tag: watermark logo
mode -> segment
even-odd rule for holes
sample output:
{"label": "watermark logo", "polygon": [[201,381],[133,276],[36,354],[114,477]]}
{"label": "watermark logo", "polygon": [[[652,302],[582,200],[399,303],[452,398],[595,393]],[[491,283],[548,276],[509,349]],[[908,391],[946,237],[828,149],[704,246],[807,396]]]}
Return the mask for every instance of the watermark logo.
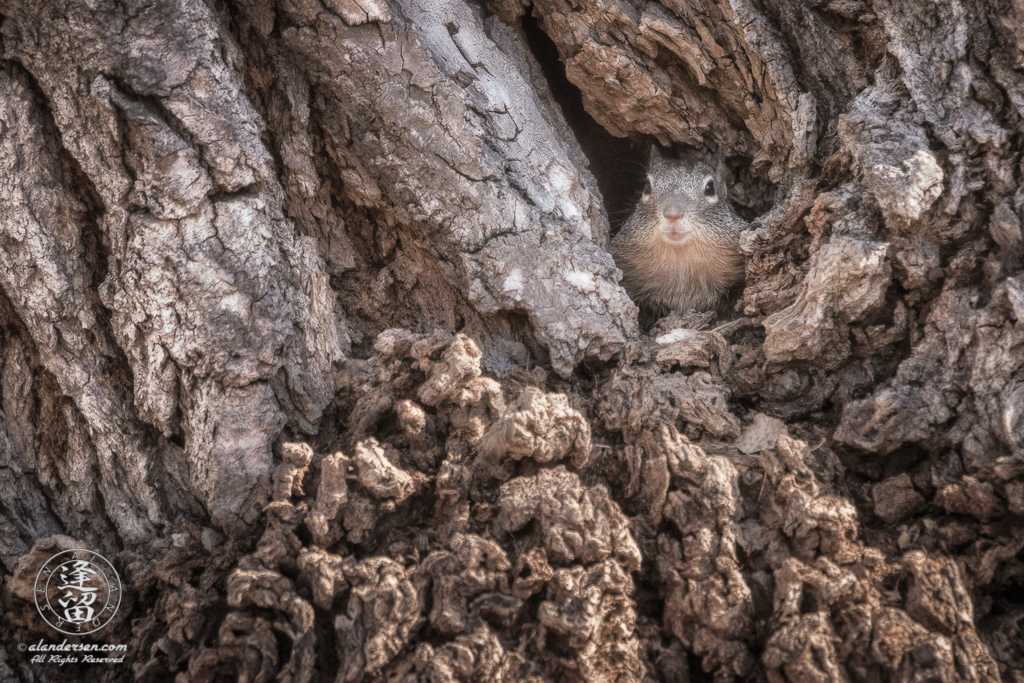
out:
{"label": "watermark logo", "polygon": [[55,554],[45,563],[36,576],[34,591],[35,603],[40,614],[49,625],[61,633],[72,635],[84,635],[98,631],[108,624],[115,615],[120,604],[122,589],[120,579],[111,563],[99,554],[85,549],[70,549]]}

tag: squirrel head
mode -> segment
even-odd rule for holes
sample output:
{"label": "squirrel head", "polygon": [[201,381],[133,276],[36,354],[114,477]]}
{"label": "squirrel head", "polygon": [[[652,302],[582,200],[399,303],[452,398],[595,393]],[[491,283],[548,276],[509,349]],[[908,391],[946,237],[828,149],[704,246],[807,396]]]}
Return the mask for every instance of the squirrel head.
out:
{"label": "squirrel head", "polygon": [[656,225],[657,237],[671,244],[682,246],[695,239],[724,238],[733,237],[746,226],[735,213],[728,198],[726,185],[719,170],[717,155],[710,162],[698,159],[690,159],[679,161],[663,158],[653,146],[648,171],[648,180],[638,206]]}

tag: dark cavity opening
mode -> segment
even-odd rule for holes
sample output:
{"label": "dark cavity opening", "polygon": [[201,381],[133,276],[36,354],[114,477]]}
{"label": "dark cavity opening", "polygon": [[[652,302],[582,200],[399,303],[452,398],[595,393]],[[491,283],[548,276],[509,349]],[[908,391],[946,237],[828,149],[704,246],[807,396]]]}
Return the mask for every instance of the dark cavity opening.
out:
{"label": "dark cavity opening", "polygon": [[522,19],[522,25],[529,47],[540,66],[555,100],[590,164],[590,169],[598,184],[613,232],[627,219],[640,195],[646,174],[647,150],[643,145],[630,140],[613,136],[585,111],[581,91],[567,79],[565,66],[552,39],[541,29],[536,18],[528,11]]}

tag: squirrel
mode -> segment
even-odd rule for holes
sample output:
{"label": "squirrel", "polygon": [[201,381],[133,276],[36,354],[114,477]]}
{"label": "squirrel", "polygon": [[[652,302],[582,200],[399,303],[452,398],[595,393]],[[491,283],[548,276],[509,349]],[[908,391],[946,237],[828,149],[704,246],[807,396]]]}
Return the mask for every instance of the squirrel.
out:
{"label": "squirrel", "polygon": [[623,276],[621,283],[636,304],[654,320],[672,311],[686,312],[692,309],[722,311],[726,304],[724,295],[744,278],[744,259],[739,250],[739,235],[750,225],[737,215],[727,196],[727,188],[717,168],[718,161],[689,160],[679,161],[664,159],[653,146],[647,184],[634,212],[623,225],[611,243],[611,253]]}

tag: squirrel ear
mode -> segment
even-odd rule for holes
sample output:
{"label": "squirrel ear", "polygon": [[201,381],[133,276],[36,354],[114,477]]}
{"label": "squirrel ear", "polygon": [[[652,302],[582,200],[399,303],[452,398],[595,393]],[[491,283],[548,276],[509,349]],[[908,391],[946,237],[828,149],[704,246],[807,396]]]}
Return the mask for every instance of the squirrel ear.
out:
{"label": "squirrel ear", "polygon": [[659,149],[659,145],[655,143],[651,145],[649,163],[649,167],[653,168],[662,164],[664,159]]}
{"label": "squirrel ear", "polygon": [[719,179],[722,178],[725,170],[724,163],[724,157],[720,148],[714,152],[709,160],[709,164],[714,170]]}

